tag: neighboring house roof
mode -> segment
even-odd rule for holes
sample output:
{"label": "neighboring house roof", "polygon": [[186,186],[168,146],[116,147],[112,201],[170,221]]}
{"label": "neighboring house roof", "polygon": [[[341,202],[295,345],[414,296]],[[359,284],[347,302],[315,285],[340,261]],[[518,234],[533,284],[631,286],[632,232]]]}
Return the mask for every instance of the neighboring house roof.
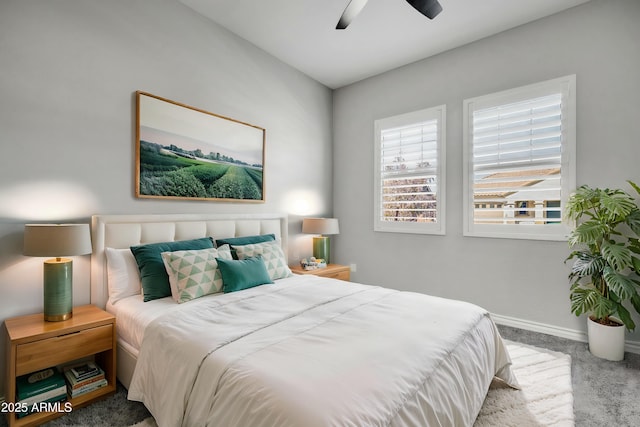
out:
{"label": "neighboring house roof", "polygon": [[[517,190],[511,191],[496,191],[507,187],[518,188],[534,186],[545,180],[532,178],[538,176],[542,177],[559,174],[561,170],[560,168],[548,168],[546,169],[520,171],[502,172],[491,174],[483,178],[484,182],[478,182],[474,184],[474,188],[475,192],[474,199],[495,199],[497,198],[504,199],[518,192]],[[506,178],[514,178],[514,181],[502,181]],[[527,179],[523,179],[517,180],[517,178],[522,178],[527,176]],[[493,180],[501,180],[498,182],[493,182]]]}

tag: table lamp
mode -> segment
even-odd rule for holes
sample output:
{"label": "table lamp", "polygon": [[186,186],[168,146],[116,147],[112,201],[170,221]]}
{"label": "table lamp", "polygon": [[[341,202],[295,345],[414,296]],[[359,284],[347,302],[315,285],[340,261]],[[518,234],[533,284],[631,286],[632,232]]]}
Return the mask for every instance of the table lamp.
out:
{"label": "table lamp", "polygon": [[40,257],[55,257],[44,261],[44,317],[46,321],[59,321],[66,320],[72,317],[72,259],[62,257],[88,254],[92,252],[89,224],[26,224],[24,234],[24,255]]}
{"label": "table lamp", "polygon": [[330,246],[329,239],[326,235],[339,234],[339,226],[338,219],[334,218],[303,218],[302,232],[308,234],[316,234],[320,235],[313,238],[313,256],[318,259],[324,259],[328,265],[330,261]]}

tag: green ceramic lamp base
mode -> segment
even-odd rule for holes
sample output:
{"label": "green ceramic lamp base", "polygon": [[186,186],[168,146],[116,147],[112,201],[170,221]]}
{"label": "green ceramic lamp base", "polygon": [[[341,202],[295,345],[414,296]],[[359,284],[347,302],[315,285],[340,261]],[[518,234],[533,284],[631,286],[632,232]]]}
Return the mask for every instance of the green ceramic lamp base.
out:
{"label": "green ceramic lamp base", "polygon": [[72,260],[67,258],[55,258],[44,261],[44,319],[47,321],[61,321],[66,320],[72,317]]}
{"label": "green ceramic lamp base", "polygon": [[330,248],[329,237],[323,236],[318,236],[313,238],[313,256],[318,259],[324,259],[327,264],[331,263],[330,262]]}

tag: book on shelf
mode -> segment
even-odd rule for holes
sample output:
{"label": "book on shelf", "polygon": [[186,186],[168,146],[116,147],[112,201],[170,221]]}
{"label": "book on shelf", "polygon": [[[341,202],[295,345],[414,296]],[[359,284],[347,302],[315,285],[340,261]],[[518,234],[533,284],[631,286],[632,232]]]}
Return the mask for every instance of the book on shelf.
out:
{"label": "book on shelf", "polygon": [[35,404],[48,403],[52,403],[65,401],[67,397],[66,388],[64,393],[55,397],[50,398],[42,400],[37,402],[29,403],[27,406],[26,411],[16,412],[17,418],[21,418],[36,412],[40,412],[39,406]]}
{"label": "book on shelf", "polygon": [[64,377],[55,368],[49,368],[44,370],[43,370],[21,376],[16,379],[17,399],[19,401],[25,400],[34,396],[38,396],[59,388],[65,385]]}
{"label": "book on shelf", "polygon": [[79,396],[93,391],[106,386],[108,384],[107,379],[103,378],[99,380],[75,389],[69,389],[68,392],[71,397],[74,398]]}
{"label": "book on shelf", "polygon": [[93,362],[84,362],[84,363],[68,366],[63,369],[66,380],[68,394],[73,398],[105,386],[108,384],[103,370],[98,365]]}
{"label": "book on shelf", "polygon": [[18,402],[30,406],[36,403],[47,401],[50,399],[66,398],[67,394],[67,387],[63,385],[57,388],[35,395],[23,399],[19,399]]}
{"label": "book on shelf", "polygon": [[94,362],[91,361],[87,362],[83,362],[78,364],[72,365],[65,367],[65,371],[69,371],[76,380],[81,381],[85,379],[94,377],[102,372],[101,368]]}
{"label": "book on shelf", "polygon": [[43,402],[57,402],[67,399],[67,388],[65,380],[61,373],[52,368],[39,371],[18,377],[16,380],[17,401],[29,408],[27,411],[20,412],[16,415],[20,418],[31,413],[31,409],[34,405]]}
{"label": "book on shelf", "polygon": [[68,385],[70,390],[80,388],[91,384],[98,381],[105,379],[105,375],[103,370],[99,369],[94,376],[79,380],[73,374],[70,370],[66,370],[64,373]]}

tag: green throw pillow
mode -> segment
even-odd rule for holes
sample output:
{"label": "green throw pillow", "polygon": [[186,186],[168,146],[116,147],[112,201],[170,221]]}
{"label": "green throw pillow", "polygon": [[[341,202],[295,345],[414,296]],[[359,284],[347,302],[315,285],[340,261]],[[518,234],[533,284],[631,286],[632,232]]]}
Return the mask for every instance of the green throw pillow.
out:
{"label": "green throw pillow", "polygon": [[232,255],[234,259],[239,259],[233,246],[240,246],[250,244],[260,243],[265,242],[272,241],[276,240],[274,234],[265,234],[263,235],[257,235],[237,237],[231,238],[219,239],[215,241],[216,247],[218,247],[227,244],[232,247]]}
{"label": "green throw pillow", "polygon": [[135,258],[140,272],[140,276],[145,302],[172,295],[169,280],[161,254],[163,252],[170,252],[182,250],[192,250],[213,248],[213,240],[209,237],[191,240],[168,242],[157,243],[134,246],[130,248]]}
{"label": "green throw pillow", "polygon": [[273,283],[270,278],[263,261],[260,256],[241,260],[228,260],[221,258],[216,258],[217,263],[223,279],[223,292],[226,293],[238,291],[265,284]]}
{"label": "green throw pillow", "polygon": [[215,240],[216,246],[220,246],[225,244],[234,245],[242,245],[260,243],[275,240],[275,234],[266,234],[262,235],[246,236],[230,238],[222,239]]}

